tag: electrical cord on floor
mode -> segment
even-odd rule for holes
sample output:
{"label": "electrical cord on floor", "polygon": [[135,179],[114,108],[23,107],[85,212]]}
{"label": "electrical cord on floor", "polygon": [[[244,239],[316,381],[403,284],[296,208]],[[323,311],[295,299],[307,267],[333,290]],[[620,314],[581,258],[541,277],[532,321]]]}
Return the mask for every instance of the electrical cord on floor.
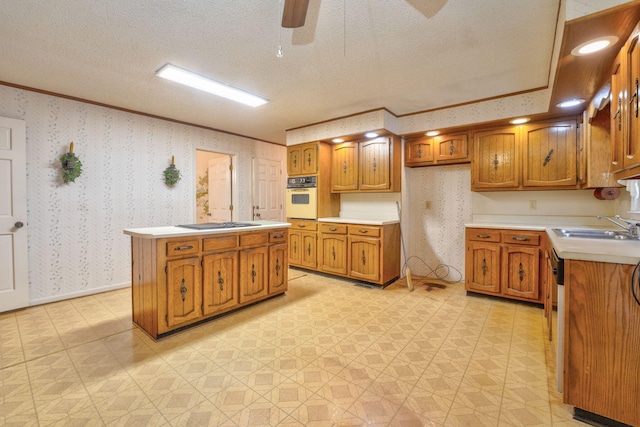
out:
{"label": "electrical cord on floor", "polygon": [[[428,282],[428,280],[433,279],[437,280],[441,282],[451,284],[459,282],[462,280],[462,273],[454,267],[446,264],[438,264],[435,268],[431,268],[424,260],[416,256],[411,256],[406,259],[402,269],[402,274],[405,275],[405,270],[407,269],[409,261],[414,260],[418,260],[428,271],[427,275],[423,276],[412,274],[412,277],[418,280],[417,286],[418,285]],[[457,278],[446,279],[454,274],[458,275]],[[431,284],[427,285],[431,287]]]}

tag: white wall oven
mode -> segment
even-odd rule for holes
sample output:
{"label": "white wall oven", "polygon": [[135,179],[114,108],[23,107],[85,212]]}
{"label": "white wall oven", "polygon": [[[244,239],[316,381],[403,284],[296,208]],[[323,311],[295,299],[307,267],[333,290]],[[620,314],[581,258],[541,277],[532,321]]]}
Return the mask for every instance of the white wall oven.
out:
{"label": "white wall oven", "polygon": [[287,218],[300,219],[317,219],[317,176],[299,176],[297,177],[290,177],[287,179],[286,200],[286,214]]}

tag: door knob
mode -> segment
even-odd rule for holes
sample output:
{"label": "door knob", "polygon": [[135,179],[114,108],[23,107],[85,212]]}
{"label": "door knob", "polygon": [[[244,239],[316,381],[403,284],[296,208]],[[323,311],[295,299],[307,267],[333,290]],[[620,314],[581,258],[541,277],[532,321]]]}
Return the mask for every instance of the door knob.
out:
{"label": "door knob", "polygon": [[18,222],[15,223],[14,226],[19,229],[20,227],[21,229],[24,225],[23,222],[18,221]]}

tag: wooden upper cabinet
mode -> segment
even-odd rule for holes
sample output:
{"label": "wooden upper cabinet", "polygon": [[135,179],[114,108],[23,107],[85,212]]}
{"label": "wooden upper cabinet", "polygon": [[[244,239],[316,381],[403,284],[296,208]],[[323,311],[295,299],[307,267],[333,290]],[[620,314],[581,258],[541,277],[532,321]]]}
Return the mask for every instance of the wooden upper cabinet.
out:
{"label": "wooden upper cabinet", "polygon": [[287,171],[289,176],[302,175],[312,175],[318,172],[318,142],[311,142],[309,143],[295,145],[287,147]]}
{"label": "wooden upper cabinet", "polygon": [[405,166],[411,167],[420,166],[426,166],[434,163],[434,158],[432,142],[432,138],[427,137],[416,139],[405,141]]}
{"label": "wooden upper cabinet", "polygon": [[627,106],[626,75],[627,71],[626,58],[626,48],[623,46],[614,63],[614,70],[611,80],[611,125],[610,129],[611,149],[611,171],[616,172],[621,171],[624,167],[624,153],[627,136],[627,118],[628,110]]}
{"label": "wooden upper cabinet", "polygon": [[354,142],[348,142],[337,145],[333,147],[331,173],[331,190],[335,192],[346,191],[353,191],[358,189],[358,143]]}
{"label": "wooden upper cabinet", "polygon": [[471,161],[468,148],[468,133],[458,133],[460,134],[440,135],[432,137],[421,137],[417,139],[410,139],[405,142],[405,166],[410,167],[429,166],[441,164],[450,164],[467,163]]}
{"label": "wooden upper cabinet", "polygon": [[517,188],[520,184],[519,146],[520,132],[520,127],[509,127],[476,133],[474,139],[474,161],[472,165],[472,190],[481,190]]}
{"label": "wooden upper cabinet", "polygon": [[363,191],[372,190],[387,190],[391,187],[390,162],[391,139],[387,138],[378,138],[373,140],[359,143],[359,190]]}
{"label": "wooden upper cabinet", "polygon": [[577,182],[577,146],[576,125],[575,121],[534,124],[525,126],[523,134],[523,186],[528,187],[536,187],[575,186]]}
{"label": "wooden upper cabinet", "polygon": [[640,165],[640,120],[639,116],[640,112],[640,54],[639,37],[635,36],[628,45],[628,50],[626,55],[627,69],[628,110],[628,137],[625,141],[625,146],[623,160],[623,165],[625,169]]}

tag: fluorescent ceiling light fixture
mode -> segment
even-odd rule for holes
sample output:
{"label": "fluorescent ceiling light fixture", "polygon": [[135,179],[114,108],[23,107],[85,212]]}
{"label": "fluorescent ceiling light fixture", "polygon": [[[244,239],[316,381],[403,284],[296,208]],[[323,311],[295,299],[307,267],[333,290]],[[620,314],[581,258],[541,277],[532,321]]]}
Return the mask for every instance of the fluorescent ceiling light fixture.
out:
{"label": "fluorescent ceiling light fixture", "polygon": [[378,136],[378,133],[374,132],[367,132],[366,134],[365,132],[365,137],[370,138],[374,138]]}
{"label": "fluorescent ceiling light fixture", "polygon": [[618,41],[618,37],[614,36],[605,36],[585,42],[574,48],[570,53],[574,56],[582,56],[591,54],[597,52],[606,48],[614,44]]}
{"label": "fluorescent ceiling light fixture", "polygon": [[572,99],[561,102],[556,105],[557,107],[564,108],[568,108],[576,106],[581,104],[585,102],[585,99],[581,98],[575,98],[577,99]]}
{"label": "fluorescent ceiling light fixture", "polygon": [[335,143],[339,143],[344,142],[344,139],[340,138],[335,138],[331,141]]}
{"label": "fluorescent ceiling light fixture", "polygon": [[439,135],[439,131],[429,131],[428,133],[427,131],[425,135],[431,137]]}
{"label": "fluorescent ceiling light fixture", "polygon": [[230,86],[195,73],[170,64],[166,64],[156,72],[157,76],[200,90],[254,107],[262,105],[268,102],[268,100],[239,89]]}
{"label": "fluorescent ceiling light fixture", "polygon": [[511,124],[517,124],[515,125],[527,123],[530,119],[528,118],[518,118],[510,121]]}

